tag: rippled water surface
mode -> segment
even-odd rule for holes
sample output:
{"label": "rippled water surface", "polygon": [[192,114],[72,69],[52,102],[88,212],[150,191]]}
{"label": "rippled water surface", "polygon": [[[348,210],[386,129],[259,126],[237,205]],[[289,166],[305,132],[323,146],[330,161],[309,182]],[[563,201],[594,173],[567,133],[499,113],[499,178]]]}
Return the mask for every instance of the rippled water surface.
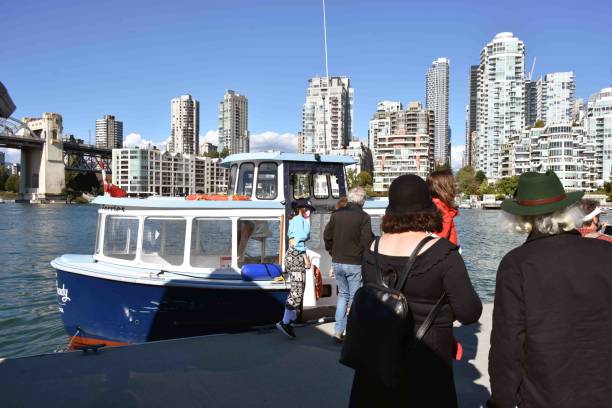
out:
{"label": "rippled water surface", "polygon": [[[67,340],[56,304],[55,274],[49,263],[53,258],[66,253],[92,254],[95,238],[97,207],[88,205],[37,205],[0,203],[0,357],[11,357],[53,352],[65,346]],[[475,210],[462,210],[456,222],[464,258],[476,290],[485,302],[493,300],[496,268],[504,254],[524,241],[524,237],[504,231],[499,228],[500,211]]]}

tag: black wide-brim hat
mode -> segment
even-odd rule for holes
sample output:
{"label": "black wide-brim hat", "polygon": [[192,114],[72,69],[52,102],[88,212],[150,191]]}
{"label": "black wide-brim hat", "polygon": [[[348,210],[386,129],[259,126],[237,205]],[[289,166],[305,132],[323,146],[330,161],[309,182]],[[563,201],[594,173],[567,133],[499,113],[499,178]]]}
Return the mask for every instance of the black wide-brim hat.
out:
{"label": "black wide-brim hat", "polygon": [[438,210],[432,200],[430,191],[425,181],[419,176],[412,174],[398,176],[391,184],[389,188],[389,204],[386,210],[386,214],[399,216],[407,214],[420,213],[431,213]]}
{"label": "black wide-brim hat", "polygon": [[295,200],[291,204],[292,209],[306,208],[311,209],[309,210],[314,211],[316,210],[312,204],[310,200],[303,198]]}
{"label": "black wide-brim hat", "polygon": [[547,214],[564,209],[575,203],[584,195],[584,191],[579,191],[566,193],[560,180],[554,171],[549,170],[545,173],[529,172],[522,174],[519,178],[518,185],[513,198],[504,200],[501,205],[501,209],[512,214],[526,216],[534,216]]}

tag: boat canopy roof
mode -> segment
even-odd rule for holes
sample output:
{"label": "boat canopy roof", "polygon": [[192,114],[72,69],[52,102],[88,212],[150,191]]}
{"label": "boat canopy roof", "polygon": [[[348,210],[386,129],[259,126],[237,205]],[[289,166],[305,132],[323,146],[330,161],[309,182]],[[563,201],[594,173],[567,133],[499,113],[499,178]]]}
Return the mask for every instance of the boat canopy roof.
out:
{"label": "boat canopy roof", "polygon": [[301,162],[324,163],[331,163],[347,165],[356,163],[354,159],[350,156],[309,154],[287,153],[274,151],[272,152],[244,153],[229,155],[222,162],[222,166],[229,167],[234,163],[238,162],[253,161],[284,161]]}
{"label": "boat canopy roof", "polygon": [[161,209],[260,209],[283,209],[284,205],[280,201],[268,200],[263,201],[239,200],[188,200],[183,197],[160,197],[136,198],[122,198],[103,196],[98,196],[93,200],[93,204],[107,206],[130,207]]}
{"label": "boat canopy roof", "polygon": [[[203,200],[187,200],[183,197],[160,197],[138,198],[120,198],[104,196],[98,196],[93,200],[93,204],[107,206],[148,208],[155,209],[258,209],[283,209],[285,205],[280,201],[269,200],[263,201],[255,201],[247,200],[241,201],[229,200],[225,201]],[[364,202],[364,209],[383,209],[387,207],[388,203],[388,199],[375,199]]]}

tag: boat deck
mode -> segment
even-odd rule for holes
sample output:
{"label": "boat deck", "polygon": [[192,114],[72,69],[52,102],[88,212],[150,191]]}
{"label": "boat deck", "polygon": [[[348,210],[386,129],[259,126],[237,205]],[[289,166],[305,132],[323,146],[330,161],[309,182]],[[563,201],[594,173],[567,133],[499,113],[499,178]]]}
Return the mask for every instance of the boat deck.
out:
{"label": "boat deck", "polygon": [[[338,363],[340,346],[332,341],[333,323],[296,328],[297,340],[288,339],[274,329],[239,334],[206,336],[156,342],[102,350],[97,353],[70,352],[0,360],[0,407],[166,407],[170,406],[181,407],[340,407],[347,406],[352,380],[352,370]],[[455,375],[461,407],[477,407],[484,403],[489,395],[487,363],[491,325],[492,305],[488,304],[484,309],[480,324],[457,327],[456,336],[464,348],[464,360],[455,363]]]}

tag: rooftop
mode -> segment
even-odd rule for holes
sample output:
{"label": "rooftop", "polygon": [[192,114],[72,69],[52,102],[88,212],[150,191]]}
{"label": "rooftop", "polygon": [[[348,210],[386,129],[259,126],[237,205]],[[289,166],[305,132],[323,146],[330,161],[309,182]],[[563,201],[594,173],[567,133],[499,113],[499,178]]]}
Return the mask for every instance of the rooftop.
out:
{"label": "rooftop", "polygon": [[[355,160],[352,158],[347,156],[333,155],[298,154],[299,153],[287,153],[276,151],[271,152],[243,153],[230,155],[223,159],[222,165],[229,167],[231,163],[253,160],[256,161],[262,161],[266,160],[273,161],[288,161],[307,162],[330,163],[334,163],[347,165],[354,164]],[[317,161],[317,155],[319,158]]]}

